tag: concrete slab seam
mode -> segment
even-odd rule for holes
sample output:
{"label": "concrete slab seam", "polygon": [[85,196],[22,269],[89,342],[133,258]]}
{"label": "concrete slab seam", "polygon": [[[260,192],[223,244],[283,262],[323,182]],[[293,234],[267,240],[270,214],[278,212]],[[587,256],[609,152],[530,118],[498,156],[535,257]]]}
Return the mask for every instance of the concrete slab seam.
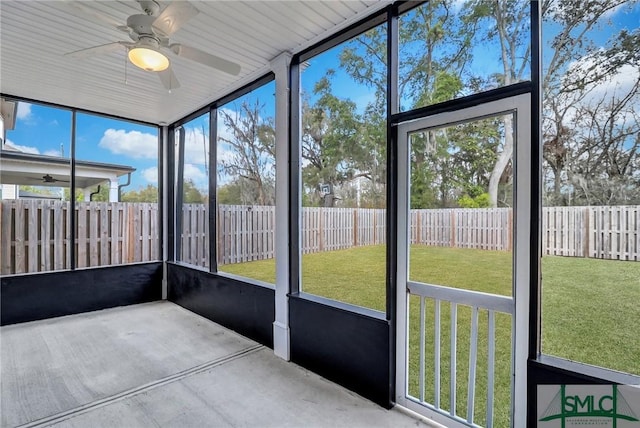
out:
{"label": "concrete slab seam", "polygon": [[213,368],[252,354],[266,348],[262,345],[255,345],[250,347],[220,358],[215,360],[209,361],[163,378],[89,403],[79,406],[78,407],[17,426],[16,428],[38,428],[52,425],[85,413],[157,388],[183,379],[187,377],[207,371]]}

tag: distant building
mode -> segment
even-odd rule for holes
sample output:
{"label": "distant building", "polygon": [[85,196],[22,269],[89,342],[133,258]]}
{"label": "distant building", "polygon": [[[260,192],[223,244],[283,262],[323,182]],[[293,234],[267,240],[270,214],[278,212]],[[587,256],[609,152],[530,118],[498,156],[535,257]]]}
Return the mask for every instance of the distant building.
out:
{"label": "distant building", "polygon": [[[45,199],[62,199],[63,193],[62,189],[70,187],[70,162],[68,158],[30,153],[26,153],[7,143],[6,138],[6,131],[14,129],[17,110],[17,103],[0,99],[0,199],[32,198]],[[83,191],[85,201],[90,201],[91,189],[98,185],[107,185],[109,189],[109,202],[119,202],[119,188],[123,186],[119,184],[119,177],[131,174],[136,169],[129,166],[77,160],[75,164],[75,179],[76,189]],[[20,186],[29,186],[37,188],[50,188],[50,192],[36,193],[21,189]]]}

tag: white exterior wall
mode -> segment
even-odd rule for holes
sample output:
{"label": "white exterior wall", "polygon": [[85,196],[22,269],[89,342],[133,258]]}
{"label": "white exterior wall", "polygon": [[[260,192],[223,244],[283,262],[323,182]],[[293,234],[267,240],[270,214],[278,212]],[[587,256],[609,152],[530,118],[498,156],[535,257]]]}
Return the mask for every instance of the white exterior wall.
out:
{"label": "white exterior wall", "polygon": [[1,188],[2,198],[3,200],[12,199],[17,199],[18,197],[18,187],[17,185],[9,184],[3,184],[0,186]]}

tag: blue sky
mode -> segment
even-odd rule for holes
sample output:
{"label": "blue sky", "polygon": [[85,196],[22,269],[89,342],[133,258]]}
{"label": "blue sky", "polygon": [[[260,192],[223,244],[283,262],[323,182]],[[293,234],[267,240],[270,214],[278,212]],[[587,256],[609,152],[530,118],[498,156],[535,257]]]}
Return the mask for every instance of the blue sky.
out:
{"label": "blue sky", "polygon": [[[151,171],[157,164],[157,133],[156,128],[140,125],[125,121],[109,119],[99,116],[78,113],[76,117],[76,159],[136,167],[129,190],[157,183],[157,169]],[[24,152],[69,158],[71,147],[71,111],[35,104],[19,103],[15,130],[7,130],[7,143]],[[121,177],[121,183],[126,182],[126,177]]]}
{"label": "blue sky", "polygon": [[[118,120],[84,114],[77,114],[76,155],[77,159],[132,166],[136,169],[129,189],[134,190],[150,184],[157,184],[157,132],[155,128]],[[32,104],[19,103],[15,130],[6,131],[8,143],[25,152],[68,157],[70,153],[71,129],[71,111]],[[332,80],[334,93],[342,98],[349,98],[356,102],[358,111],[362,111],[368,102],[374,100],[371,89],[355,83],[340,69],[338,58],[342,45],[309,60],[309,66],[303,73],[302,82],[303,90],[310,94],[314,83],[330,69],[337,71]],[[187,138],[185,157],[185,177],[192,179],[199,188],[206,188],[205,152],[208,148],[208,118],[204,116],[186,124]],[[607,16],[616,30],[621,28],[634,29],[640,25],[640,2],[635,2],[633,10],[619,9]],[[274,108],[274,87],[271,83],[222,108],[236,110],[243,100],[259,99],[265,103],[264,116],[272,116]],[[481,50],[474,52],[474,67],[483,68],[490,72],[491,68],[488,64],[491,58]],[[603,43],[611,33],[610,27],[603,26],[590,34],[597,43]],[[545,42],[554,30],[554,26],[546,26]],[[218,153],[219,157],[229,156],[221,146]],[[229,131],[220,124],[218,132],[222,134]]]}

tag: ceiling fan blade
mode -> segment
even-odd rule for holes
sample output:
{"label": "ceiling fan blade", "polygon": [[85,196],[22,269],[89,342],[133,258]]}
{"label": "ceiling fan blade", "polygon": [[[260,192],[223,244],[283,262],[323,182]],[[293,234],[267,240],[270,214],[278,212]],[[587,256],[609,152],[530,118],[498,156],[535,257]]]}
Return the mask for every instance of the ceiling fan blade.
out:
{"label": "ceiling fan blade", "polygon": [[172,52],[179,56],[202,64],[222,71],[235,76],[239,74],[241,70],[240,65],[222,58],[207,53],[198,49],[180,44],[173,44],[168,47]]}
{"label": "ceiling fan blade", "polygon": [[45,174],[40,181],[41,183],[50,184],[56,183],[59,182],[68,183],[71,181],[67,180],[54,178],[54,177],[48,174]]}
{"label": "ceiling fan blade", "polygon": [[64,0],[63,3],[67,5],[75,11],[73,12],[77,12],[82,15],[83,15],[93,21],[99,21],[104,23],[112,27],[119,27],[122,23],[113,18],[108,16],[101,13],[97,10],[90,6],[90,2],[86,2],[69,0]]}
{"label": "ceiling fan blade", "polygon": [[169,91],[179,88],[180,84],[175,75],[173,71],[171,66],[165,70],[157,73],[164,87]]}
{"label": "ceiling fan blade", "polygon": [[160,14],[153,23],[152,25],[154,29],[163,35],[168,37],[177,31],[180,27],[199,13],[197,8],[187,1],[174,1],[167,6]]}
{"label": "ceiling fan blade", "polygon": [[20,179],[21,184],[24,184],[29,183],[35,185],[42,185],[43,181],[43,179],[32,177],[24,177]]}
{"label": "ceiling fan blade", "polygon": [[101,45],[95,46],[71,52],[63,54],[66,56],[77,58],[82,58],[94,55],[100,54],[104,54],[116,51],[123,47],[131,47],[134,43],[119,41]]}

